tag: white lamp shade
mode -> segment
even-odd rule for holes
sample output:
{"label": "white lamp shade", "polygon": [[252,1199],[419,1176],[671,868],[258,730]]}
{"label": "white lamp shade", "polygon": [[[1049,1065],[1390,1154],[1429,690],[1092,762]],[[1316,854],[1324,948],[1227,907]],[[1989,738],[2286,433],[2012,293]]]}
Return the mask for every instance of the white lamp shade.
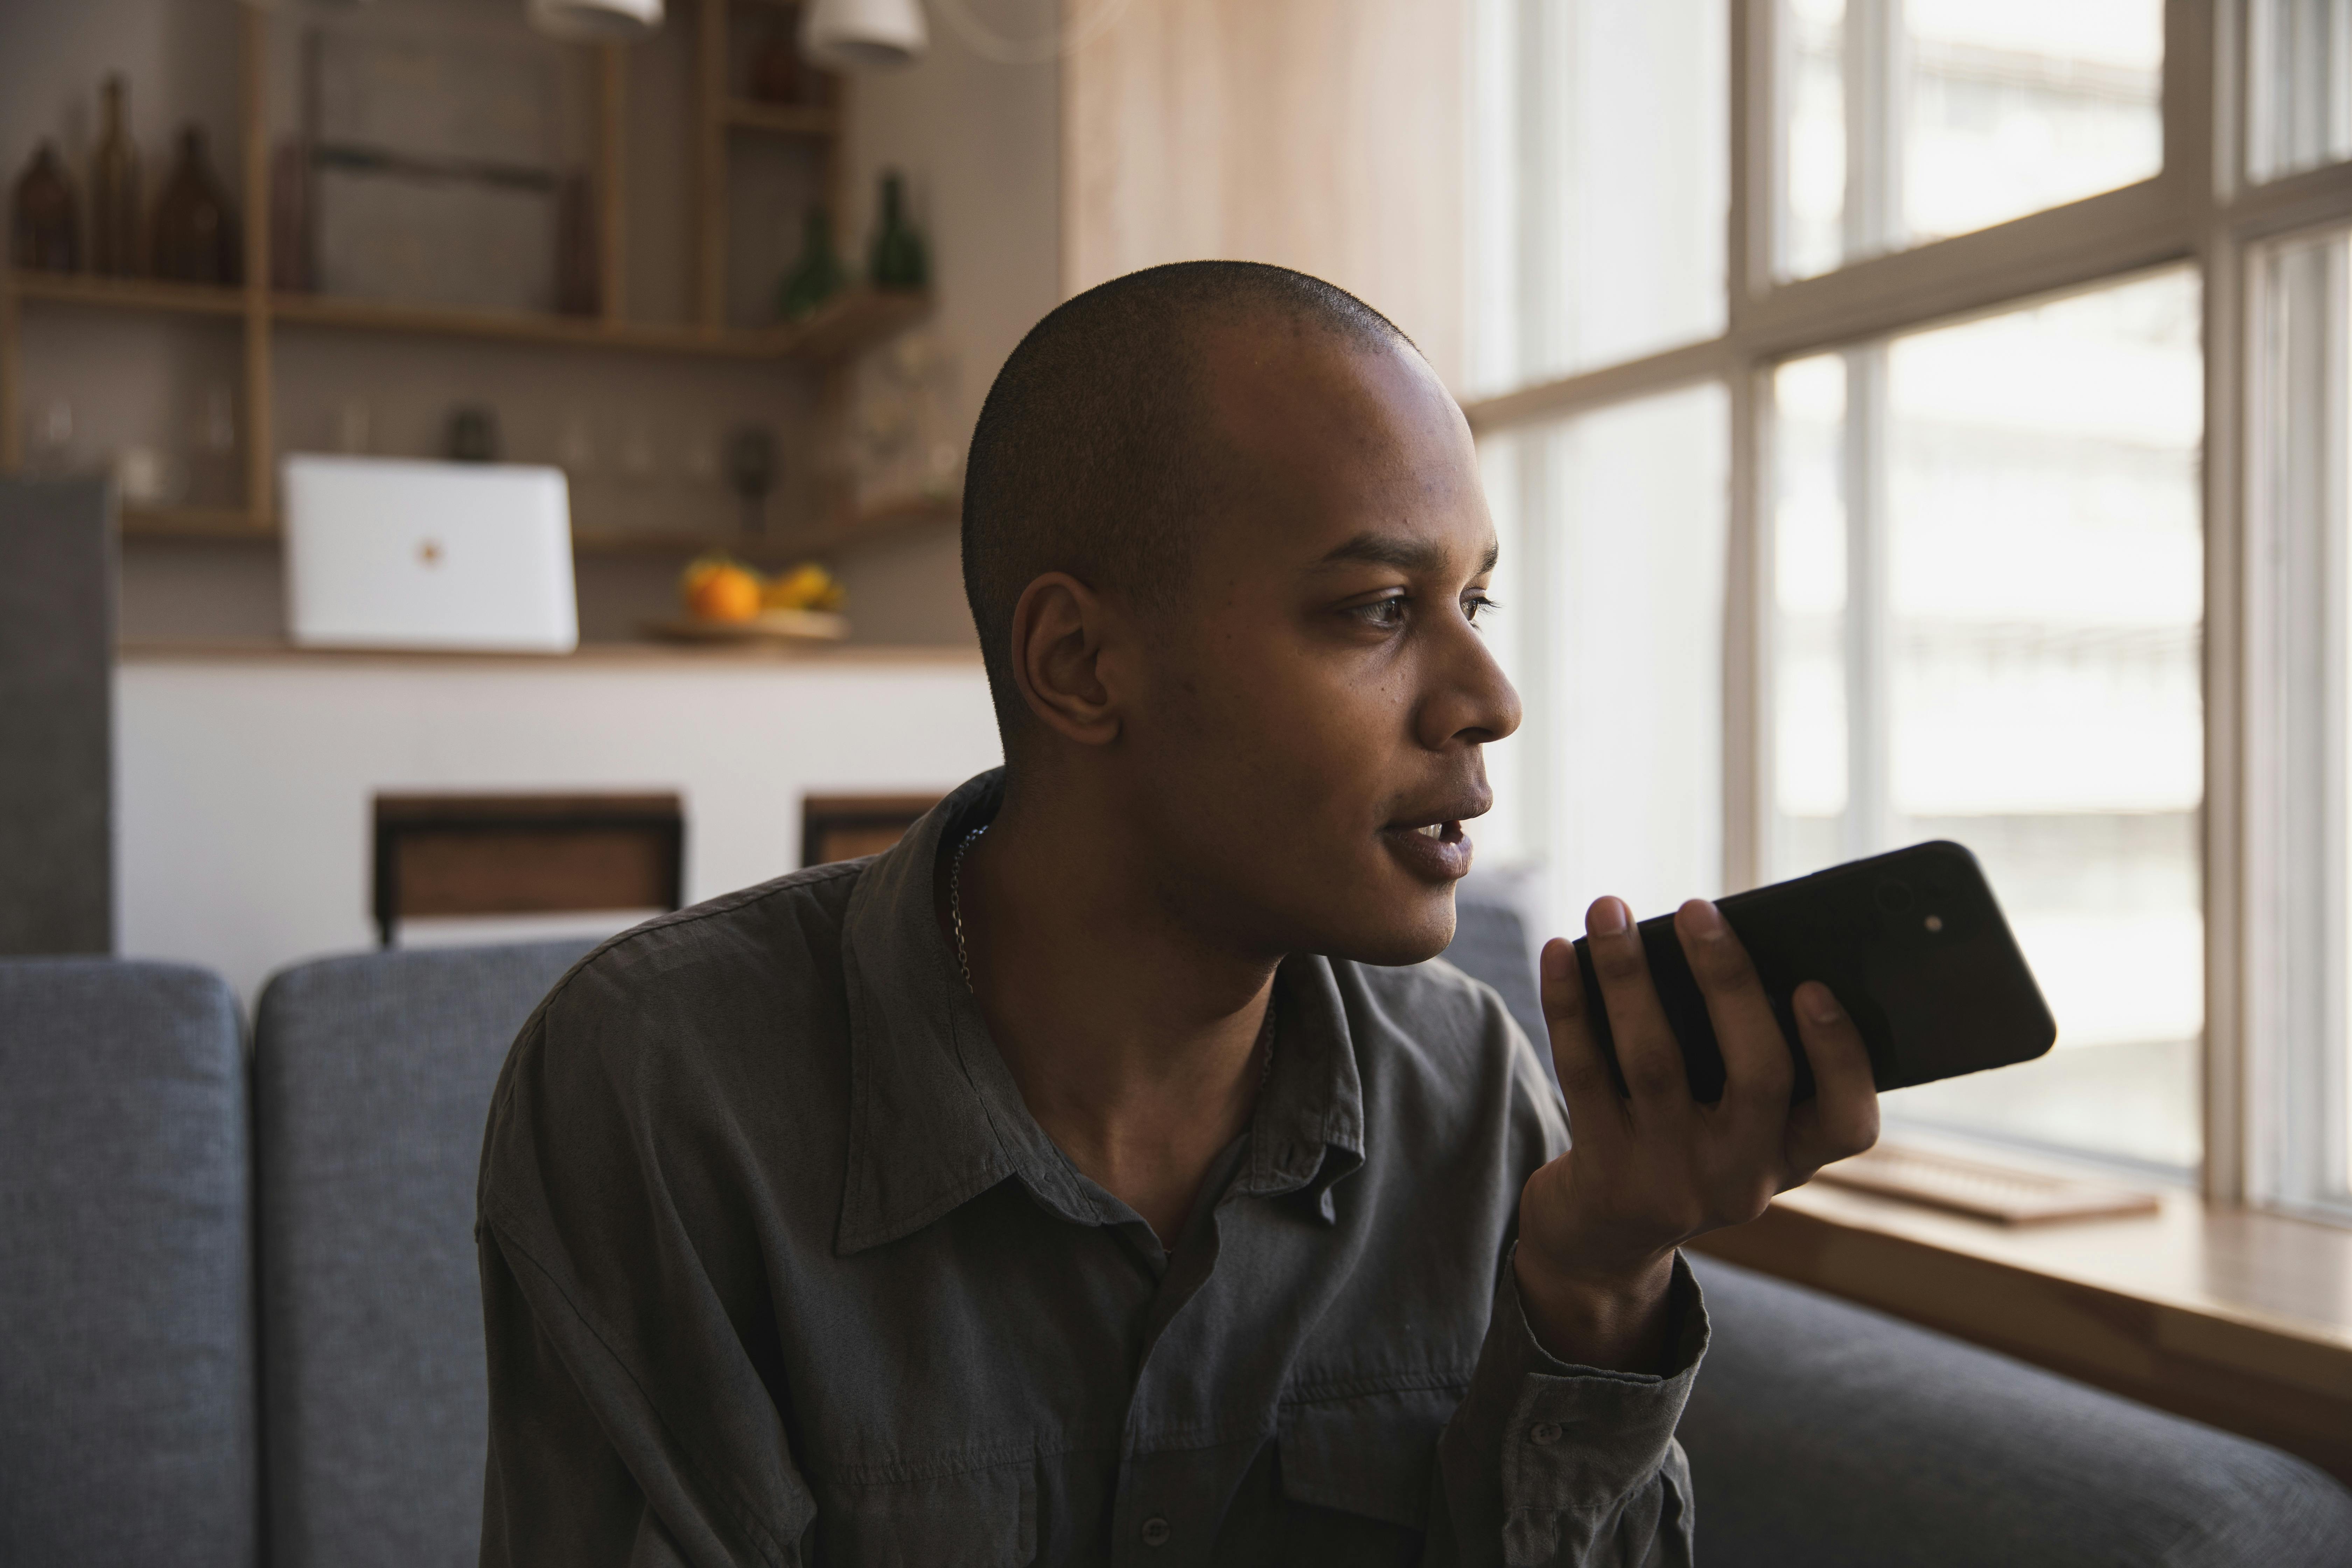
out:
{"label": "white lamp shade", "polygon": [[921,57],[928,45],[928,28],[919,0],[814,0],[804,8],[801,34],[802,55],[821,66],[842,70],[889,68],[909,65]]}
{"label": "white lamp shade", "polygon": [[648,37],[661,26],[664,14],[663,0],[528,0],[528,16],[534,28],[555,37],[574,41],[629,42]]}

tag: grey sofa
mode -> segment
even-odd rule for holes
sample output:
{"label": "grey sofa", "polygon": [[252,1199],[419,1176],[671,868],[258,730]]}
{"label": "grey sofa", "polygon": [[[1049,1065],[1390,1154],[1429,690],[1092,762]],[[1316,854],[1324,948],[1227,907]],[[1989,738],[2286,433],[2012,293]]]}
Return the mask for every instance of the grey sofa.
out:
{"label": "grey sofa", "polygon": [[[509,1039],[536,999],[581,951],[577,943],[371,954],[301,965],[277,977],[261,998],[249,1063],[226,987],[197,970],[103,960],[0,962],[0,1563],[452,1566],[474,1561],[485,1422],[480,1329],[470,1231],[475,1164],[488,1090]],[[2298,1459],[1723,1263],[1700,1263],[1717,1337],[1681,1431],[1697,1480],[1700,1547],[1709,1563],[1796,1565],[2320,1564],[2352,1562],[2352,1494]],[[1517,917],[1496,908],[1469,914],[1452,955],[1532,1021],[1535,991]]]}

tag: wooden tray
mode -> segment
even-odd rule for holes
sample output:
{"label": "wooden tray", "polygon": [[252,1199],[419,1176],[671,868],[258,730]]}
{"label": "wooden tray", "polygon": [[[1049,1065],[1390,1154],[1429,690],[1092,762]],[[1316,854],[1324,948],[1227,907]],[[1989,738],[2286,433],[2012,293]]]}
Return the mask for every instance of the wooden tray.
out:
{"label": "wooden tray", "polygon": [[2065,1177],[2051,1176],[1898,1145],[1883,1146],[1821,1169],[1816,1180],[2012,1226],[2157,1213],[2160,1204],[2153,1194]]}
{"label": "wooden tray", "polygon": [[745,622],[721,622],[685,616],[640,623],[640,629],[649,637],[672,641],[728,644],[768,641],[838,640],[847,636],[850,623],[837,613],[803,610],[770,609]]}

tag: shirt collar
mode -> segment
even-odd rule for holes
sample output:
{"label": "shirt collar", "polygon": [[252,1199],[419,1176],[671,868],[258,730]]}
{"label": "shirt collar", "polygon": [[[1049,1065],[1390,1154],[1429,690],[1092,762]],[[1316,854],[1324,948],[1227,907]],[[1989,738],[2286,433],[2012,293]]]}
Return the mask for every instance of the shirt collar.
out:
{"label": "shirt collar", "polygon": [[[1108,1194],[1076,1171],[1037,1125],[987,1029],[935,915],[934,868],[942,843],[992,817],[1003,797],[1003,769],[977,775],[952,793],[861,873],[845,915],[843,954],[849,1021],[850,1136],[835,1251],[846,1256],[910,1235],[1013,1175],[1045,1207],[1078,1224],[1103,1225],[1119,1219]],[[1252,1123],[1250,1153],[1235,1189],[1266,1196],[1315,1185],[1324,1218],[1333,1215],[1328,1188],[1363,1161],[1361,1083],[1343,1006],[1328,960],[1304,954],[1286,962],[1277,979],[1277,1048]]]}

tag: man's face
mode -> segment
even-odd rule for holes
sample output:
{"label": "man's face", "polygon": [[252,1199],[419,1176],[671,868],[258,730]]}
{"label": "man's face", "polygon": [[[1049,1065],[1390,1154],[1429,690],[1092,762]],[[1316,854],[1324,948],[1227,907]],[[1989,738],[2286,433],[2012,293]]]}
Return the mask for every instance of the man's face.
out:
{"label": "man's face", "polygon": [[1274,328],[1212,336],[1209,382],[1229,482],[1198,539],[1189,582],[1172,607],[1158,612],[1122,731],[1129,784],[1165,838],[1154,855],[1165,896],[1265,954],[1315,951],[1380,964],[1418,962],[1441,951],[1454,934],[1454,886],[1471,863],[1468,822],[1491,805],[1480,746],[1517,728],[1521,705],[1476,629],[1496,548],[1466,423],[1423,361],[1402,346],[1366,351],[1322,333]]}

